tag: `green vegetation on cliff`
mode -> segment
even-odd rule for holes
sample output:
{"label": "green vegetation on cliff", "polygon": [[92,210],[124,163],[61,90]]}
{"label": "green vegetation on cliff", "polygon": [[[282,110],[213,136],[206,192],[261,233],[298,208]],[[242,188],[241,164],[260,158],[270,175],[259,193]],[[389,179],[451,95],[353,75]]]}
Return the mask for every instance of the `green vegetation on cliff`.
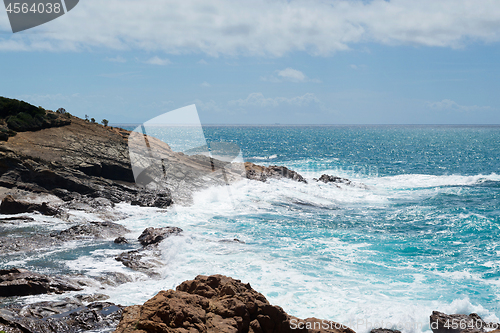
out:
{"label": "green vegetation on cliff", "polygon": [[17,132],[34,131],[46,128],[62,126],[67,125],[71,123],[69,117],[63,117],[59,114],[46,110],[41,107],[37,107],[23,101],[2,97],[0,97],[0,140],[6,141],[9,137],[14,136]]}

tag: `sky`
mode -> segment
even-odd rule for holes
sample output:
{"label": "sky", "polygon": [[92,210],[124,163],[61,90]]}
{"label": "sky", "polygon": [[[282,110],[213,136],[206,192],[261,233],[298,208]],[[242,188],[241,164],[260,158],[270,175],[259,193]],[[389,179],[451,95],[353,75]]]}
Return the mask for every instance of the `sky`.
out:
{"label": "sky", "polygon": [[142,123],[163,113],[192,104],[196,105],[202,124],[500,124],[500,3],[496,0],[393,0],[388,1],[324,0],[81,0],[73,10],[46,24],[13,34],[4,6],[0,11],[0,96],[15,98],[52,110],[62,107],[75,116],[109,120],[111,124]]}

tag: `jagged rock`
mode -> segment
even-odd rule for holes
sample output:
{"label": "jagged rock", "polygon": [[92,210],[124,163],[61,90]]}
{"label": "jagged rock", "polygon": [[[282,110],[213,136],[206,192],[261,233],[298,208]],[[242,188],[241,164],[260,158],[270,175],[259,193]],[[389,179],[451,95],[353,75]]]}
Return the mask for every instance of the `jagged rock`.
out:
{"label": "jagged rock", "polygon": [[348,179],[335,176],[327,175],[328,174],[324,174],[318,179],[314,179],[317,181],[321,181],[325,183],[341,183],[349,185],[350,185],[353,183]]}
{"label": "jagged rock", "polygon": [[62,293],[68,291],[73,291],[82,290],[81,287],[70,281],[61,278],[51,277],[26,270],[17,268],[6,270],[0,270],[0,297],[19,296],[34,295],[52,293]]}
{"label": "jagged rock", "polygon": [[246,178],[265,182],[267,179],[272,178],[276,179],[285,178],[295,180],[295,181],[307,183],[307,181],[298,173],[283,166],[271,166],[267,167],[258,165],[248,162],[245,163]]}
{"label": "jagged rock", "polygon": [[171,205],[173,202],[170,191],[163,190],[165,191],[154,193],[148,192],[139,192],[135,199],[130,203],[133,205],[137,205],[145,207],[150,207],[165,208]]}
{"label": "jagged rock", "polygon": [[0,329],[10,333],[72,333],[92,331],[93,332],[108,332],[116,326],[120,319],[122,312],[122,307],[109,302],[96,302],[85,306],[80,302],[76,300],[65,300],[67,301],[49,302],[41,302],[27,305],[22,307],[18,305],[12,305],[0,310]]}
{"label": "jagged rock", "polygon": [[317,182],[323,182],[329,184],[335,185],[336,187],[340,188],[339,184],[342,184],[354,187],[356,187],[364,189],[368,189],[370,188],[366,185],[362,183],[352,182],[352,181],[348,179],[330,175],[324,174],[318,179],[314,178],[312,179],[316,181]]}
{"label": "jagged rock", "polygon": [[[263,295],[252,289],[250,285],[222,275],[199,276],[194,280],[184,282],[174,290],[162,291],[141,306],[133,306],[125,308],[119,325],[115,333],[138,333],[159,332],[172,333],[199,332],[216,333],[220,332],[279,333],[305,332],[314,333],[354,333],[351,329],[341,327],[335,329],[335,323],[331,322],[331,327],[326,329],[321,325],[324,321],[314,318],[310,318],[302,321],[286,314],[282,308],[270,304]],[[297,327],[293,329],[294,323]]]}
{"label": "jagged rock", "polygon": [[151,247],[146,250],[144,249],[134,250],[122,253],[114,259],[123,263],[122,264],[136,271],[142,272],[149,276],[149,277],[156,278],[160,277],[160,275],[155,269],[160,267],[165,264],[160,260],[160,253],[155,247]]}
{"label": "jagged rock", "polygon": [[64,201],[69,202],[67,201],[80,200],[82,197],[82,195],[76,192],[72,192],[67,190],[67,189],[56,188],[51,190],[51,193],[55,195]]}
{"label": "jagged rock", "polygon": [[7,195],[2,201],[0,205],[0,214],[10,214],[31,213],[37,211],[44,215],[55,216],[58,212],[58,210],[47,205],[47,203],[45,202],[41,204],[29,203],[16,200],[11,195]]}
{"label": "jagged rock", "polygon": [[477,313],[472,313],[468,315],[462,314],[455,314],[449,315],[438,311],[434,311],[430,317],[430,327],[434,333],[475,333],[486,332],[486,329],[498,328],[500,324],[494,323],[486,323]]}
{"label": "jagged rock", "polygon": [[128,242],[126,238],[122,236],[117,238],[114,241],[115,244],[128,244]]}
{"label": "jagged rock", "polygon": [[178,235],[183,230],[177,227],[170,227],[154,228],[150,227],[145,229],[139,237],[138,239],[141,245],[145,246],[153,244],[157,244],[166,238],[172,235]]}
{"label": "jagged rock", "polygon": [[98,294],[84,295],[76,295],[75,298],[79,301],[85,303],[92,303],[100,301],[104,301],[110,298],[108,295],[102,294],[96,293]]}
{"label": "jagged rock", "polygon": [[91,222],[89,223],[79,224],[64,230],[51,234],[52,237],[56,237],[60,239],[67,240],[77,239],[83,237],[105,238],[118,237],[131,231],[119,224],[111,222]]}
{"label": "jagged rock", "polygon": [[142,272],[152,277],[160,277],[159,273],[154,270],[159,267],[160,267],[164,264],[160,259],[161,253],[157,246],[162,241],[166,238],[173,235],[179,235],[183,230],[177,227],[176,227],[150,228],[145,229],[139,237],[138,239],[143,246],[143,248],[122,253],[114,259],[121,262],[126,266],[134,270]]}
{"label": "jagged rock", "polygon": [[111,286],[117,286],[125,283],[132,282],[133,282],[133,278],[129,275],[123,273],[115,272],[103,272],[97,279],[101,284]]}

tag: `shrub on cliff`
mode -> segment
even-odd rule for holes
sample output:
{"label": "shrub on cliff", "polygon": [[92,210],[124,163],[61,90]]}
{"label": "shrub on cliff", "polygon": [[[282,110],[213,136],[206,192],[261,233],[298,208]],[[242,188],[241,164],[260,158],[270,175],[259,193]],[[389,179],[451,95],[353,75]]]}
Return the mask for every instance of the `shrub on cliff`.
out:
{"label": "shrub on cliff", "polygon": [[40,129],[66,125],[72,122],[68,119],[70,116],[68,112],[65,120],[58,114],[47,111],[41,107],[37,107],[23,101],[1,97],[0,98],[0,118],[1,122],[0,127],[0,140],[7,140],[9,136],[14,136],[16,132],[41,130]]}
{"label": "shrub on cliff", "polygon": [[14,99],[5,98],[0,96],[0,118],[4,119],[10,116],[15,116],[21,113],[25,113],[33,117],[39,115],[43,117],[46,113],[44,109],[39,107],[36,107],[28,103]]}

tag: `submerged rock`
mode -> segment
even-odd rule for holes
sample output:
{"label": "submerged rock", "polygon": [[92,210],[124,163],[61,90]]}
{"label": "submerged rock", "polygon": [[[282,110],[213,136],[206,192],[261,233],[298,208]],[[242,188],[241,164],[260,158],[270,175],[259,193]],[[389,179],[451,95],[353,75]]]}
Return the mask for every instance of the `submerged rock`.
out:
{"label": "submerged rock", "polygon": [[229,239],[225,239],[219,240],[219,242],[224,243],[236,243],[245,244],[245,242],[240,240],[236,238],[232,239],[233,240]]}
{"label": "submerged rock", "polygon": [[0,297],[21,296],[55,293],[63,293],[69,291],[74,291],[83,290],[80,286],[66,279],[55,277],[51,277],[26,270],[18,268],[13,268],[6,270],[0,270]]}
{"label": "submerged rock", "polygon": [[[185,281],[174,290],[162,291],[141,306],[133,306],[125,308],[121,320],[115,333],[137,333],[160,332],[178,333],[191,332],[212,332],[287,333],[298,332],[321,333],[354,333],[352,330],[339,324],[335,327],[335,323],[312,318],[303,320],[290,316],[280,307],[271,305],[263,295],[252,289],[250,285],[223,275],[199,276],[194,280]],[[324,330],[324,323],[329,323],[329,328]]]}
{"label": "submerged rock", "polygon": [[40,249],[53,247],[58,246],[62,244],[61,240],[57,238],[51,237],[49,235],[39,234],[34,235],[19,237],[14,237],[11,235],[4,236],[0,236],[0,258],[4,256],[12,255],[13,253],[26,252],[35,252],[40,251]]}
{"label": "submerged rock", "polygon": [[0,309],[0,329],[10,333],[72,333],[92,331],[93,332],[111,332],[119,321],[122,313],[122,307],[109,302],[96,302],[85,306],[77,300],[64,300],[66,301],[48,302],[42,302],[31,304],[25,306],[13,305]]}
{"label": "submerged rock", "polygon": [[307,181],[298,173],[283,166],[271,166],[267,167],[258,165],[248,162],[244,163],[246,174],[246,178],[265,182],[268,178],[279,179],[285,178],[300,182],[307,183]]}
{"label": "submerged rock", "polygon": [[13,214],[28,213],[39,212],[44,215],[55,216],[59,211],[56,209],[51,207],[46,203],[38,204],[25,202],[14,199],[11,195],[7,195],[2,201],[0,205],[0,214]]}

